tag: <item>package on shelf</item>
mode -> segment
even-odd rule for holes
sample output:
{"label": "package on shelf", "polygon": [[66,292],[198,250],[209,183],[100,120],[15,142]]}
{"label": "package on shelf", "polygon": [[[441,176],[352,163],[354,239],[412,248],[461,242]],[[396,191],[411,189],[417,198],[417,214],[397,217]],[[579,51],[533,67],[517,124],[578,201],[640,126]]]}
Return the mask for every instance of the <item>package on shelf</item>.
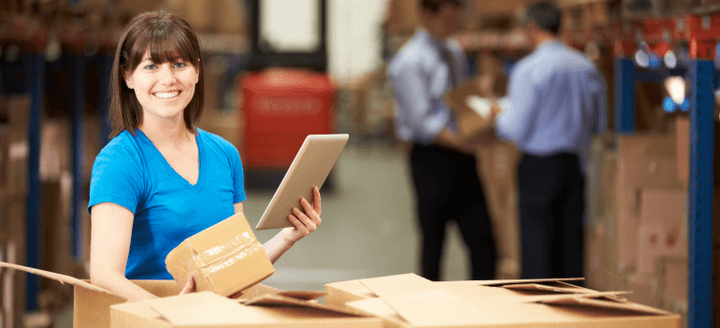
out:
{"label": "package on shelf", "polygon": [[118,327],[215,327],[360,327],[381,328],[383,323],[380,319],[361,314],[356,311],[350,312],[320,304],[315,300],[326,294],[322,292],[294,291],[285,291],[259,284],[247,289],[236,299],[231,299],[209,292],[200,292],[177,296],[181,289],[174,280],[132,280],[137,285],[160,298],[137,302],[127,302],[123,298],[83,280],[77,279],[71,276],[0,262],[0,267],[11,267],[19,275],[25,272],[60,281],[74,286],[73,328]]}
{"label": "package on shelf", "polygon": [[[19,264],[24,263],[27,254],[26,233],[26,195],[11,194],[0,198],[0,229],[5,231],[5,238],[3,242],[4,261]],[[0,302],[4,315],[5,327],[14,327],[20,324],[26,305],[26,278],[24,274],[18,274],[12,270],[1,269],[2,285],[3,297]]]}
{"label": "package on shelf", "polygon": [[638,134],[617,137],[617,180],[615,200],[617,208],[617,213],[614,224],[615,232],[614,237],[615,249],[617,257],[617,270],[622,271],[633,270],[636,266],[637,244],[637,232],[640,214],[640,197],[642,188],[680,188],[680,183],[677,178],[677,162],[674,135],[654,134]]}
{"label": "package on shelf", "polygon": [[348,281],[326,284],[325,302],[335,307],[343,307],[382,318],[386,327],[533,327],[539,326],[572,327],[587,325],[622,327],[635,327],[642,325],[657,327],[676,327],[680,325],[680,317],[652,307],[626,301],[616,293],[603,293],[575,286],[560,279],[433,282],[411,274]]}
{"label": "package on shelf", "polygon": [[489,212],[491,217],[498,255],[498,278],[518,278],[520,273],[520,246],[517,178],[517,167],[520,157],[519,151],[511,144],[502,142],[496,142],[480,148],[478,155],[478,171],[482,181]]}
{"label": "package on shelf", "polygon": [[660,292],[664,309],[680,312],[687,312],[688,298],[688,274],[689,264],[686,257],[680,257],[676,258],[670,257],[664,257],[657,260],[658,274],[658,278],[661,284]]}
{"label": "package on shelf", "polygon": [[[591,145],[591,149],[587,165],[586,181],[587,201],[588,207],[586,211],[591,220],[604,218],[606,209],[605,203],[606,201],[606,192],[609,182],[614,180],[614,171],[605,168],[606,162],[606,157],[610,154],[614,153],[614,142],[612,133],[593,138]],[[607,163],[609,166],[613,163]]]}
{"label": "package on shelf", "polygon": [[[71,172],[72,166],[71,122],[67,119],[59,118],[43,120],[41,130],[41,141],[39,172],[41,180],[58,180],[63,172]],[[96,116],[88,116],[83,119],[82,141],[80,144],[82,157],[82,176],[81,180],[85,183],[89,182],[94,162],[101,149],[100,125],[102,121]]]}
{"label": "package on shelf", "polygon": [[607,290],[605,275],[603,271],[607,268],[606,263],[605,243],[606,239],[605,232],[605,226],[602,222],[595,220],[586,224],[585,231],[584,271],[585,273],[585,286],[597,290]]}
{"label": "package on shelf", "polygon": [[627,289],[633,293],[627,296],[628,300],[649,306],[660,308],[661,304],[660,290],[658,278],[652,275],[631,274],[627,276]]}
{"label": "package on shelf", "polygon": [[662,257],[687,257],[688,251],[687,208],[687,190],[683,188],[643,188],[640,193],[640,219],[638,223],[637,238],[637,252],[636,273],[655,275],[655,262]]}
{"label": "package on shelf", "polygon": [[166,0],[161,2],[158,7],[177,14],[184,18],[193,28],[197,33],[242,34],[246,33],[248,26],[248,22],[244,10],[245,8],[242,2],[231,0],[198,1],[186,0]]}

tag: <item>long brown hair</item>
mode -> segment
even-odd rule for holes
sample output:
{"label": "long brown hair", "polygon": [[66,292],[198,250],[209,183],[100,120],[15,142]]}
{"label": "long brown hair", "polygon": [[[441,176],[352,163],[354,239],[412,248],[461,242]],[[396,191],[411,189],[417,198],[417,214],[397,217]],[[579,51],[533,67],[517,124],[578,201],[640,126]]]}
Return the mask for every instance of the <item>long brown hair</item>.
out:
{"label": "long brown hair", "polygon": [[117,47],[111,73],[109,115],[112,128],[112,138],[127,129],[132,134],[143,123],[143,110],[135,95],[134,91],[128,88],[124,79],[126,74],[131,74],[140,63],[146,50],[150,53],[151,58],[154,63],[161,63],[170,62],[179,56],[185,63],[191,63],[198,71],[198,80],[193,97],[184,111],[184,121],[188,130],[195,132],[195,125],[199,120],[203,110],[204,96],[204,76],[202,66],[202,57],[197,36],[189,24],[178,15],[161,11],[143,13],[135,17],[127,26]]}

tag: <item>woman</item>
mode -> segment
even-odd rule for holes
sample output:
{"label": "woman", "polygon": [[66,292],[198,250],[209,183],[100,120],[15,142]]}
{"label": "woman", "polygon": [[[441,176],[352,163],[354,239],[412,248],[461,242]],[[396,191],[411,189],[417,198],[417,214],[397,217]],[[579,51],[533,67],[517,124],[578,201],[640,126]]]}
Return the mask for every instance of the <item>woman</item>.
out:
{"label": "woman", "polygon": [[[245,199],[242,164],[236,148],[224,139],[196,128],[203,106],[203,63],[197,36],[186,21],[173,13],[152,12],[139,15],[129,23],[118,45],[112,69],[110,115],[114,137],[97,157],[93,167],[88,208],[92,219],[90,275],[93,283],[132,301],[156,297],[132,283],[128,279],[172,279],[164,264],[165,256],[185,239],[243,210],[242,203]],[[313,188],[313,205],[303,198],[300,202],[304,212],[295,207],[289,218],[295,227],[285,229],[263,245],[273,263],[296,242],[314,230],[322,221],[319,189]],[[182,293],[194,291],[194,283],[190,278]]]}

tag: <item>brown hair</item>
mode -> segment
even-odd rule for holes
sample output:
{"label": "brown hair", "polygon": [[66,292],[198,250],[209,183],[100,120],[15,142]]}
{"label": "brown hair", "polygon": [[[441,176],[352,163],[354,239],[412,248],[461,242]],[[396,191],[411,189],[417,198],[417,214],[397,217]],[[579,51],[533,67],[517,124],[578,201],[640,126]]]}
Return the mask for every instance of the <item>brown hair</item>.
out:
{"label": "brown hair", "polygon": [[450,5],[458,7],[462,7],[464,1],[460,0],[421,0],[420,5],[421,9],[429,11],[434,14],[437,14],[441,10],[444,5]]}
{"label": "brown hair", "polygon": [[172,61],[179,56],[184,62],[192,64],[198,71],[198,79],[193,97],[184,111],[184,121],[188,130],[195,132],[195,126],[203,112],[204,94],[204,82],[200,48],[197,36],[189,24],[178,15],[161,11],[144,13],[137,16],[129,23],[121,37],[116,51],[111,73],[110,88],[110,100],[109,115],[112,128],[111,137],[116,136],[124,130],[134,133],[143,121],[143,113],[142,108],[135,95],[134,91],[128,88],[124,79],[125,75],[133,72],[140,63],[146,50],[150,53],[151,58],[154,63],[163,63]]}

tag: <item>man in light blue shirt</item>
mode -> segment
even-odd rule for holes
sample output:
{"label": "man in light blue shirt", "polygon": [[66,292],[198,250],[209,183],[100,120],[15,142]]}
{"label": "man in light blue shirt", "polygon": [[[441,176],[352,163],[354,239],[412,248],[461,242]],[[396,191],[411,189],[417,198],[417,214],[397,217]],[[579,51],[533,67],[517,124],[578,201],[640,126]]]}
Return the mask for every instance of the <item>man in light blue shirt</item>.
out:
{"label": "man in light blue shirt", "polygon": [[585,56],[561,43],[557,38],[561,19],[560,10],[548,2],[540,2],[528,7],[526,27],[529,38],[536,50],[517,63],[510,76],[509,89],[510,107],[498,115],[495,125],[498,136],[515,144],[523,154],[518,170],[522,257],[522,278],[583,277],[583,237],[582,220],[584,213],[584,164],[592,135],[605,132],[606,126],[606,87],[603,77],[592,62]]}
{"label": "man in light blue shirt", "polygon": [[495,271],[495,246],[484,194],[477,172],[477,164],[474,155],[478,146],[473,142],[462,140],[456,134],[456,123],[443,97],[455,84],[468,77],[467,58],[458,46],[446,41],[447,37],[455,31],[461,14],[461,0],[420,0],[422,27],[414,36],[392,59],[388,68],[389,76],[398,105],[397,118],[397,137],[411,146],[410,163],[416,198],[418,220],[421,232],[421,275],[432,280],[440,280],[440,264],[446,224],[452,220],[456,221],[465,242],[469,248],[472,267],[471,279],[493,279]]}

